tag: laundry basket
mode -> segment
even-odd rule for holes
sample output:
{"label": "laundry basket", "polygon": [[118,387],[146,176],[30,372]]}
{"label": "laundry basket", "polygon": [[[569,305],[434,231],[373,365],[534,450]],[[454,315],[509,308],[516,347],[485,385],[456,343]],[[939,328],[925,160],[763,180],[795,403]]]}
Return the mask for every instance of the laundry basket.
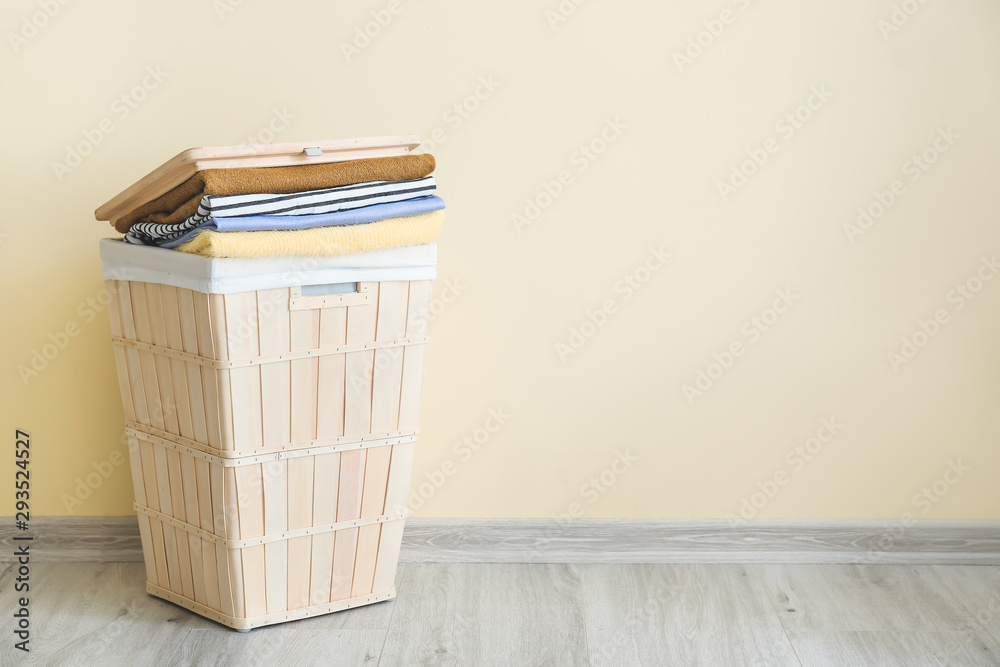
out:
{"label": "laundry basket", "polygon": [[214,259],[107,239],[100,242],[114,350],[129,443],[131,467],[149,593],[239,630],[341,610],[392,598],[416,441],[428,320],[426,314],[436,267],[436,246],[429,245],[334,257]]}

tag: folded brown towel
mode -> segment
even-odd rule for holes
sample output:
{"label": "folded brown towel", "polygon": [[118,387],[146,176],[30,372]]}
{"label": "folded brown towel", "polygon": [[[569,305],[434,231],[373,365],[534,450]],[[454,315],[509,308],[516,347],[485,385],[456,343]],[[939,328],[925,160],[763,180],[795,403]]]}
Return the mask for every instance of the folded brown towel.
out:
{"label": "folded brown towel", "polygon": [[363,159],[329,163],[274,167],[214,169],[201,171],[168,192],[111,222],[112,226],[121,233],[126,233],[133,224],[140,221],[168,224],[180,223],[196,213],[203,196],[208,195],[253,194],[258,193],[285,194],[372,181],[401,181],[425,177],[435,170],[435,158],[429,154]]}

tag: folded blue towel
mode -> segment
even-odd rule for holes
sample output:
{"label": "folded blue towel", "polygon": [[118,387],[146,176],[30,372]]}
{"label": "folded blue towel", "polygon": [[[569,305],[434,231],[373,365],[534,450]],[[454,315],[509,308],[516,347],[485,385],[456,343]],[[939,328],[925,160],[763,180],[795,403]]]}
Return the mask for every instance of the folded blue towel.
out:
{"label": "folded blue towel", "polygon": [[159,247],[172,248],[187,242],[201,231],[209,230],[225,232],[231,231],[284,230],[303,229],[317,227],[351,225],[368,223],[390,218],[416,215],[444,209],[446,204],[440,197],[431,196],[414,199],[374,205],[353,209],[320,214],[284,216],[271,215],[222,218],[211,218],[203,225],[191,230],[182,236],[162,243]]}

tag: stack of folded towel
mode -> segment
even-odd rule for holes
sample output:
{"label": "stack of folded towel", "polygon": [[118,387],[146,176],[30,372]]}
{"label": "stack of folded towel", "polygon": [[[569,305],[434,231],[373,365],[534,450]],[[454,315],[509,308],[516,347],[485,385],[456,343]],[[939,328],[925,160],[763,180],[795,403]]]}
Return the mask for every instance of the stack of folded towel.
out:
{"label": "stack of folded towel", "polygon": [[423,154],[293,166],[202,170],[179,186],[111,222],[128,243],[157,246],[209,257],[332,256],[432,243],[443,223],[445,202],[435,195],[434,156]]}

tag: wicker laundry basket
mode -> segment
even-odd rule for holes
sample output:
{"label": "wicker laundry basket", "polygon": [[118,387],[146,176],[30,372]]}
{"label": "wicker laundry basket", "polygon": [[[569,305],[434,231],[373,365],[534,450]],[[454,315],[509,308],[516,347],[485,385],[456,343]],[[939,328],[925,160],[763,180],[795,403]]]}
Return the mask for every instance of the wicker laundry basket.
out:
{"label": "wicker laundry basket", "polygon": [[230,627],[244,630],[394,598],[394,580],[404,523],[418,422],[427,329],[426,310],[436,263],[435,245],[332,258],[210,259],[104,239],[101,244],[114,350],[130,448],[131,467],[149,592]]}

